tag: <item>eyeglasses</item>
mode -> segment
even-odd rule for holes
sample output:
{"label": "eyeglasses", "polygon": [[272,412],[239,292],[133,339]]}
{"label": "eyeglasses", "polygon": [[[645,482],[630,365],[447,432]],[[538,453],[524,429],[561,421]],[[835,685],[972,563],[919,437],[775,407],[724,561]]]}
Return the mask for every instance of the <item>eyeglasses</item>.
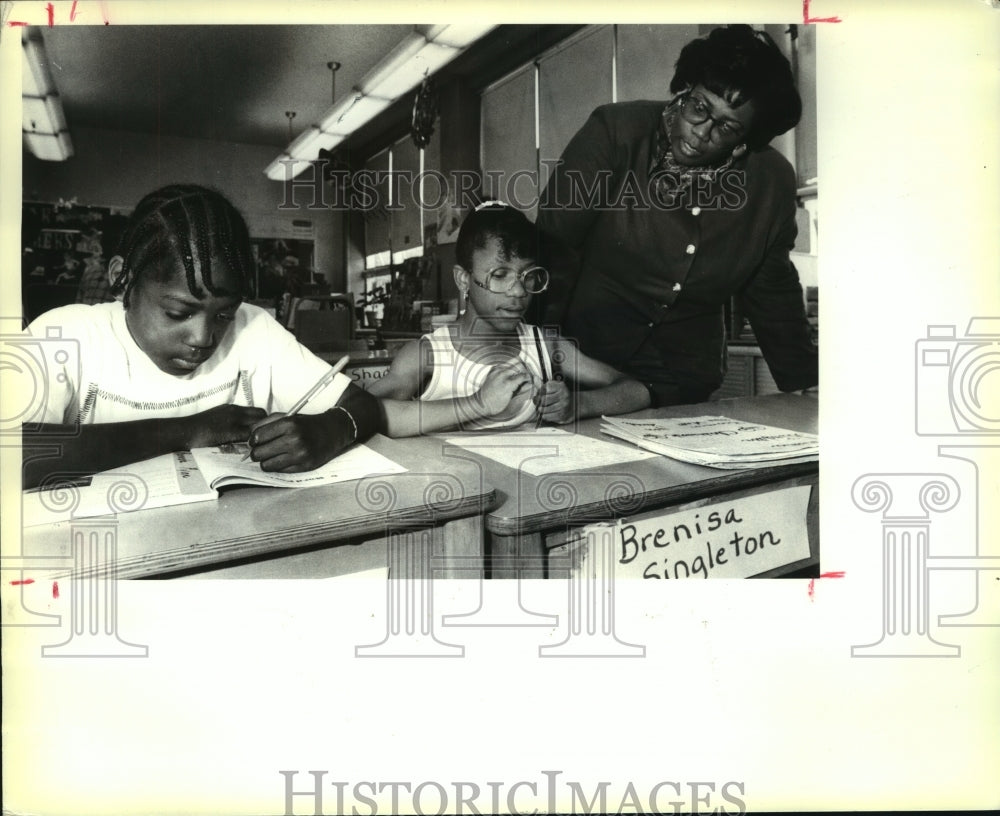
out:
{"label": "eyeglasses", "polygon": [[544,267],[534,266],[517,272],[509,267],[498,267],[491,270],[487,273],[486,284],[482,283],[473,277],[472,282],[481,288],[497,294],[505,294],[512,291],[516,282],[520,282],[526,293],[531,294],[537,294],[546,290],[549,282],[549,273]]}
{"label": "eyeglasses", "polygon": [[710,120],[713,125],[710,132],[710,140],[716,143],[721,143],[740,138],[743,132],[742,127],[735,123],[712,116],[709,107],[701,98],[689,94],[684,98],[680,108],[681,115],[689,124],[698,125]]}

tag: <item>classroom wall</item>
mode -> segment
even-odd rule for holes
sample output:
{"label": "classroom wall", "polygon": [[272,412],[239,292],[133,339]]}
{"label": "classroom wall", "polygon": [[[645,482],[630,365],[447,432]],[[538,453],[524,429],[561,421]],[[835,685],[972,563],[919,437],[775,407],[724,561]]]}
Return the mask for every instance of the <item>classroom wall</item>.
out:
{"label": "classroom wall", "polygon": [[[610,25],[587,27],[480,92],[451,82],[439,89],[439,117],[435,135],[441,134],[440,168],[447,176],[453,169],[477,169],[501,174],[499,183],[490,175],[484,175],[485,195],[522,203],[531,218],[537,212],[534,200],[547,178],[545,162],[557,159],[566,144],[596,106],[613,100],[668,99],[669,84],[680,49],[695,37],[709,33],[715,25]],[[772,143],[798,167],[801,183],[815,183],[816,167],[815,89],[815,34],[799,29],[799,68],[802,78],[805,111],[801,125]],[[350,249],[349,289],[357,293],[364,291],[364,254],[389,247],[390,223],[370,225],[367,237],[361,219],[355,219]],[[818,286],[815,212],[816,192],[810,193],[813,222],[804,207],[800,212],[800,236],[793,256],[804,286]],[[441,269],[442,299],[457,297],[451,273],[454,257],[454,244],[441,244],[436,250]],[[764,26],[789,56],[791,51],[786,25]],[[524,169],[534,172],[541,185],[523,176]],[[516,188],[504,183],[517,172]],[[427,220],[437,218],[436,213],[425,213]],[[536,114],[539,142],[536,146]],[[397,238],[392,249],[401,248]],[[536,63],[538,74],[536,106]]]}
{"label": "classroom wall", "polygon": [[[70,124],[75,156],[64,162],[45,162],[24,154],[22,180],[24,201],[53,202],[75,198],[82,205],[103,206],[130,211],[142,196],[160,186],[175,182],[201,183],[219,189],[243,212],[252,237],[313,239],[315,248],[314,263],[316,271],[325,275],[335,291],[344,284],[344,242],[340,221],[332,212],[305,209],[309,197],[300,191],[294,197],[304,205],[296,210],[278,210],[283,200],[283,184],[269,180],[262,171],[279,152],[274,146],[253,145],[112,130],[75,127]],[[296,226],[293,221],[309,221],[311,226]]]}

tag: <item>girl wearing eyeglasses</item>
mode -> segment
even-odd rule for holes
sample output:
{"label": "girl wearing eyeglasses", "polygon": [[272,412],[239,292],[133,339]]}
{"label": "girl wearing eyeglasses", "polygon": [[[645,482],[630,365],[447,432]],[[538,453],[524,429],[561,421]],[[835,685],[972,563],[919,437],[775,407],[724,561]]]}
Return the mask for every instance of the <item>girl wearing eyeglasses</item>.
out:
{"label": "girl wearing eyeglasses", "polygon": [[407,436],[450,429],[488,429],[511,428],[539,421],[564,424],[581,417],[629,412],[649,406],[647,388],[608,365],[579,353],[575,345],[550,332],[527,324],[522,320],[533,296],[546,290],[549,272],[537,263],[538,240],[535,228],[522,212],[492,201],[470,214],[463,223],[457,240],[454,276],[460,295],[460,313],[457,320],[401,348],[387,375],[370,386],[369,392],[382,399],[386,433],[391,436]]}
{"label": "girl wearing eyeglasses", "polygon": [[682,48],[669,89],[675,96],[668,102],[639,101],[600,106],[569,143],[542,196],[537,225],[557,248],[547,298],[546,319],[579,341],[581,350],[642,381],[656,405],[703,402],[722,382],[726,369],[725,306],[735,296],[737,310],[747,317],[777,385],[783,391],[806,389],[818,384],[817,354],[806,317],[800,280],[788,256],[796,238],[796,179],[791,165],[767,143],[799,122],[801,105],[789,63],[768,36],[745,25],[718,29]]}

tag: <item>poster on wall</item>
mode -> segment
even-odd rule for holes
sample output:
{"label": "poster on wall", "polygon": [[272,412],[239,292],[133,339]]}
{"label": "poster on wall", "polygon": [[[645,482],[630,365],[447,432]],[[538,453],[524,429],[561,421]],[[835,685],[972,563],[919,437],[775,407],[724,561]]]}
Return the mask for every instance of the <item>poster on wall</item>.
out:
{"label": "poster on wall", "polygon": [[438,229],[436,241],[440,245],[451,244],[457,241],[459,229],[465,214],[462,208],[458,205],[454,192],[443,201],[436,214]]}
{"label": "poster on wall", "polygon": [[22,207],[21,238],[21,285],[26,319],[30,320],[50,308],[76,302],[100,302],[111,299],[107,270],[108,259],[115,253],[126,217],[110,208],[82,205],[73,200],[54,203],[25,202]]}
{"label": "poster on wall", "polygon": [[322,282],[314,269],[314,244],[312,240],[281,238],[251,238],[251,244],[255,265],[255,278],[252,283],[254,300],[275,300],[287,292],[294,296],[300,296],[308,285]]}

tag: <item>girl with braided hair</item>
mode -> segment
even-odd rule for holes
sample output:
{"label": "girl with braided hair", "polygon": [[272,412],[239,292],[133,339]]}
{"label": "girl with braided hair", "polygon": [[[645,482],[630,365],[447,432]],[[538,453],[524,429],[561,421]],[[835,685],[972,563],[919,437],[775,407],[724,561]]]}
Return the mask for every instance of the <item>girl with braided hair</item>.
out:
{"label": "girl with braided hair", "polygon": [[221,193],[195,185],[171,185],[148,194],[135,208],[108,269],[115,301],[93,305],[75,304],[45,312],[27,328],[40,342],[46,370],[40,426],[25,426],[25,443],[38,431],[58,450],[57,459],[25,456],[24,483],[27,488],[56,470],[63,475],[85,475],[180,449],[249,441],[252,457],[265,471],[296,472],[314,469],[377,430],[377,401],[340,374],[296,416],[280,417],[330,366],[304,348],[264,310],[242,302],[253,268],[249,234],[242,216]]}

